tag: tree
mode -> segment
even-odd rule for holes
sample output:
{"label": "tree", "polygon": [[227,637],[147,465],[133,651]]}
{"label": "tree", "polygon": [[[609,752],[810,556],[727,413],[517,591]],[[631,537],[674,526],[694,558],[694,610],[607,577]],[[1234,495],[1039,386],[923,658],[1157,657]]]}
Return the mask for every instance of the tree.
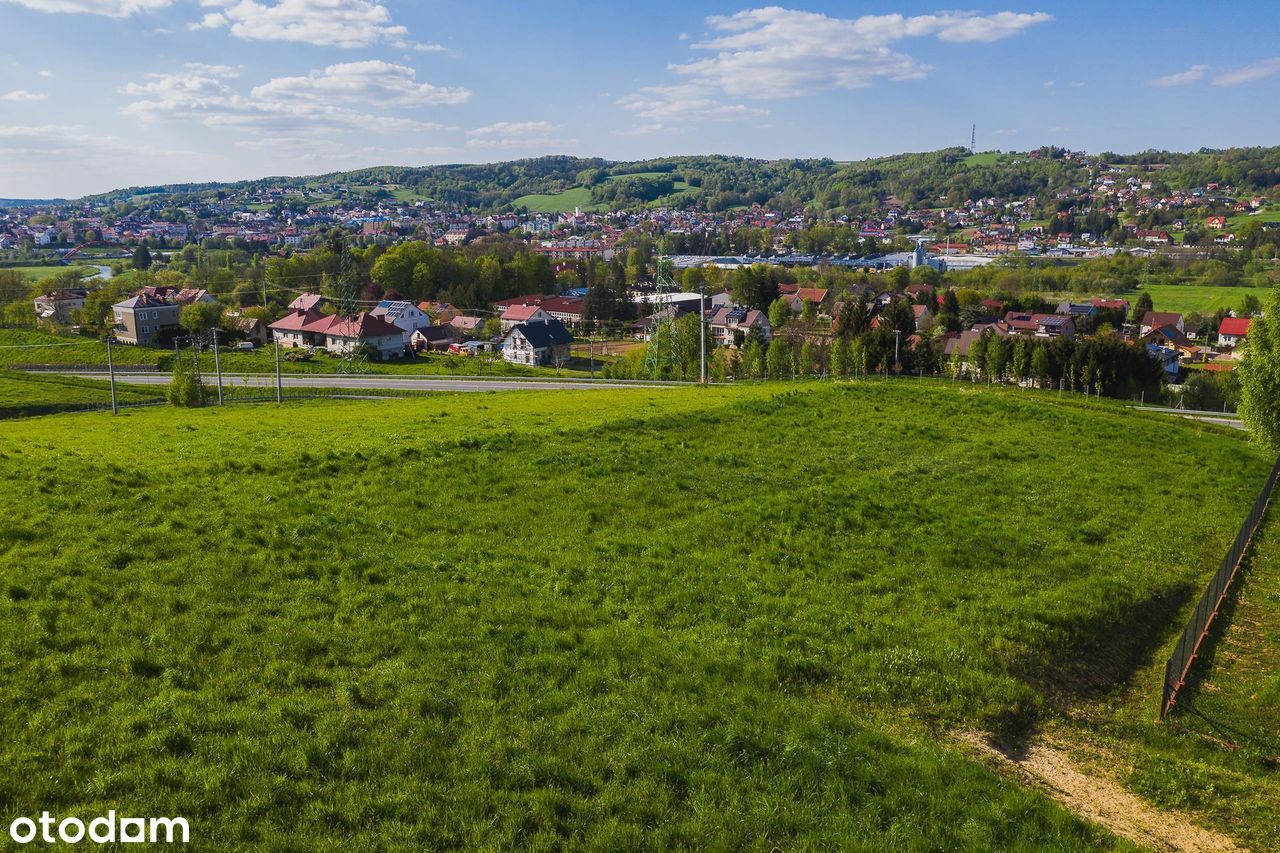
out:
{"label": "tree", "polygon": [[1047,347],[1038,344],[1034,349],[1031,359],[1031,374],[1036,381],[1038,387],[1043,387],[1050,377],[1049,366],[1049,355]]}
{"label": "tree", "polygon": [[1139,296],[1133,307],[1130,320],[1135,324],[1140,324],[1147,312],[1154,310],[1152,297],[1148,291],[1143,291]]}
{"label": "tree", "polygon": [[792,317],[792,311],[790,306],[784,298],[780,297],[770,304],[768,314],[770,325],[773,330],[781,329]]}
{"label": "tree", "polygon": [[1241,385],[1240,414],[1254,439],[1274,451],[1280,450],[1280,288],[1273,288],[1267,297],[1264,316],[1253,320],[1244,347],[1244,355],[1238,369]]}
{"label": "tree", "polygon": [[803,342],[799,350],[798,359],[798,373],[803,376],[809,376],[821,371],[817,364],[817,352],[811,341],[806,338]]}
{"label": "tree", "polygon": [[172,405],[179,407],[198,407],[204,404],[203,388],[197,380],[191,367],[184,358],[179,358],[175,361],[172,379],[166,391],[166,399]]}
{"label": "tree", "polygon": [[769,346],[766,357],[767,371],[769,378],[776,379],[786,378],[791,375],[793,367],[792,347],[789,340],[785,338],[774,338]]}
{"label": "tree", "polygon": [[135,250],[132,260],[132,264],[135,269],[147,271],[152,265],[153,259],[145,242]]}
{"label": "tree", "polygon": [[848,376],[851,370],[851,349],[849,340],[844,337],[836,337],[831,346],[830,357],[830,373],[836,378]]}
{"label": "tree", "polygon": [[758,334],[753,329],[743,348],[742,367],[744,375],[749,378],[763,378],[765,374],[765,358],[763,345]]}
{"label": "tree", "polygon": [[194,302],[182,308],[178,318],[181,326],[193,335],[218,327],[222,320],[223,306],[215,302]]}

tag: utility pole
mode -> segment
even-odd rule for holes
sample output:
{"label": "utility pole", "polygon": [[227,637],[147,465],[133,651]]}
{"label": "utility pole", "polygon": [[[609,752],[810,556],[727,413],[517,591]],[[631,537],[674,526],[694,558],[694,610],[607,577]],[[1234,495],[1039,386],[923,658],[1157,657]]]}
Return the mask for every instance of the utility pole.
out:
{"label": "utility pole", "polygon": [[118,406],[113,359],[113,351],[114,335],[106,337],[111,403],[113,415],[118,414]]}
{"label": "utility pole", "polygon": [[281,373],[280,346],[278,340],[275,345],[275,370],[277,403],[282,405],[282,384]]}
{"label": "utility pole", "polygon": [[705,293],[706,289],[704,281],[700,289],[700,383],[703,385],[707,384],[707,364],[706,341],[706,323],[705,302],[706,298]]}
{"label": "utility pole", "polygon": [[212,329],[213,343],[213,351],[217,380],[217,388],[218,402],[219,406],[224,405],[223,394],[223,387],[218,344],[218,329]]}
{"label": "utility pole", "polygon": [[593,350],[594,340],[588,331],[589,356],[590,364],[590,375],[593,380],[594,378],[595,371],[594,364],[594,348]]}
{"label": "utility pole", "polygon": [[895,329],[895,368],[900,370],[900,347],[901,329]]}

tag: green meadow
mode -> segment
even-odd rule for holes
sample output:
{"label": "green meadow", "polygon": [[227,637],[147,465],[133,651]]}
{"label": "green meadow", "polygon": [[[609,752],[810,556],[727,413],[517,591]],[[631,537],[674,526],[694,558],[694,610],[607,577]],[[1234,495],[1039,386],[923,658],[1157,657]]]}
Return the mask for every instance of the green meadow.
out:
{"label": "green meadow", "polygon": [[[1239,309],[1248,295],[1263,300],[1271,288],[1265,287],[1227,287],[1192,285],[1147,285],[1140,290],[1150,292],[1155,310],[1183,313],[1197,312],[1210,316],[1221,308]],[[1132,295],[1127,297],[1132,302],[1136,299]]]}
{"label": "green meadow", "polygon": [[[110,388],[108,382],[61,376],[19,373],[0,369],[0,419],[16,418],[110,407]],[[117,388],[117,401],[123,405],[156,402],[164,399],[164,389],[120,384]]]}
{"label": "green meadow", "polygon": [[6,423],[0,457],[0,721],[0,800],[7,813],[186,815],[196,850],[581,849],[1107,850],[1129,846],[966,757],[945,734],[963,727],[1023,739],[1126,683],[1166,651],[1270,468],[1240,433],[1072,397],[923,380],[454,395],[373,403],[329,402],[47,417]]}

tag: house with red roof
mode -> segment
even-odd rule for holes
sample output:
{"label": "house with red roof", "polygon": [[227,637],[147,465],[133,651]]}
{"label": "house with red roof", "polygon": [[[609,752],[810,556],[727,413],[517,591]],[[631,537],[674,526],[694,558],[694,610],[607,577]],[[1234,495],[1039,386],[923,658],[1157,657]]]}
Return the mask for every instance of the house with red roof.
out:
{"label": "house with red roof", "polygon": [[504,334],[522,323],[537,322],[543,322],[552,319],[551,315],[542,309],[541,304],[515,304],[506,307],[500,315],[501,327]]}
{"label": "house with red roof", "polygon": [[381,317],[363,312],[353,318],[322,314],[314,308],[306,311],[295,310],[270,325],[273,337],[279,346],[288,348],[305,347],[323,348],[334,354],[347,354],[361,346],[368,345],[381,361],[402,357],[406,350],[405,331]]}
{"label": "house with red roof", "polygon": [[1218,344],[1222,347],[1236,347],[1246,339],[1251,323],[1251,318],[1245,317],[1226,317],[1221,322],[1218,333]]}

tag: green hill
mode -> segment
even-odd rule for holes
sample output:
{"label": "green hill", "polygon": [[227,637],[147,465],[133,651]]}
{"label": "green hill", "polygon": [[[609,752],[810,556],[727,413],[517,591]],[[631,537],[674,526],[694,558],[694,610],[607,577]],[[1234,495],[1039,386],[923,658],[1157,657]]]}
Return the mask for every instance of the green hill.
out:
{"label": "green hill", "polygon": [[453,395],[413,400],[57,416],[7,423],[0,461],[0,689],[0,798],[9,813],[187,815],[196,849],[797,849],[1096,850],[1128,847],[949,747],[946,731],[975,728],[1018,738],[1073,706],[1082,678],[1094,689],[1123,682],[1138,660],[1157,655],[1226,547],[1270,466],[1238,433],[1048,393],[931,381]]}
{"label": "green hill", "polygon": [[1239,193],[1262,193],[1280,184],[1280,147],[1203,150],[1191,153],[1151,151],[1125,155],[1107,151],[1091,157],[1068,157],[1064,148],[1046,147],[1034,151],[971,153],[963,147],[842,162],[826,158],[766,160],[716,155],[689,155],[630,162],[560,156],[497,163],[414,167],[385,166],[309,177],[275,177],[225,184],[187,184],[125,189],[93,197],[86,201],[118,205],[120,211],[208,201],[269,188],[286,190],[283,198],[307,207],[303,193],[324,194],[324,205],[340,198],[360,201],[423,200],[480,211],[524,206],[535,212],[557,212],[600,205],[615,209],[638,208],[657,203],[702,206],[715,211],[756,203],[789,209],[806,207],[821,211],[868,211],[891,198],[909,206],[954,207],[968,199],[1041,197],[1048,213],[1055,193],[1087,187],[1103,163],[1153,182],[1159,189],[1190,189],[1214,182],[1235,187]]}

